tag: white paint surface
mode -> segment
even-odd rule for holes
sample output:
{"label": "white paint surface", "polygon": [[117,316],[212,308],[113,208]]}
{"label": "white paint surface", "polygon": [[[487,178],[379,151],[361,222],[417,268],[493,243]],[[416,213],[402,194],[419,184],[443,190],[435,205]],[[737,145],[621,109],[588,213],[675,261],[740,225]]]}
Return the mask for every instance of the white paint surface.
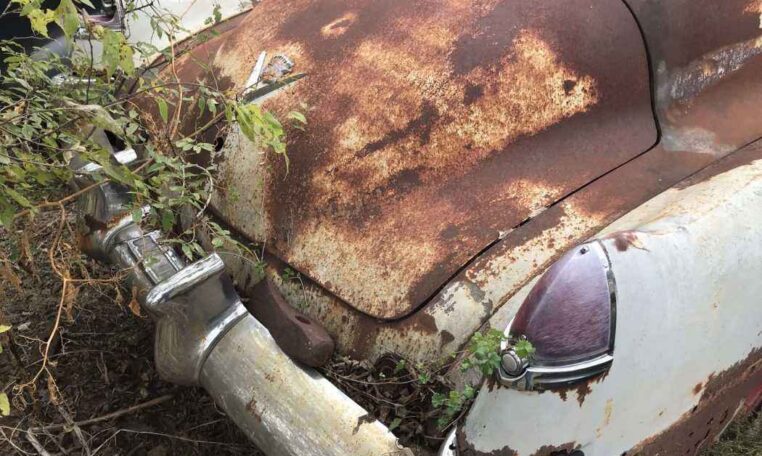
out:
{"label": "white paint surface", "polygon": [[[695,385],[705,382],[712,373],[722,372],[747,357],[752,350],[762,346],[762,314],[759,310],[762,296],[762,164],[761,159],[682,190],[672,189],[658,196],[613,224],[598,236],[609,253],[618,288],[617,321],[614,361],[608,376],[592,387],[581,406],[574,392],[569,392],[566,402],[555,393],[523,392],[505,388],[481,391],[465,423],[464,430],[469,441],[477,450],[488,453],[508,446],[521,456],[530,455],[542,446],[576,442],[587,456],[620,455],[648,437],[662,432],[697,404],[702,394],[693,392]],[[636,229],[639,242],[622,253],[605,234]]]}

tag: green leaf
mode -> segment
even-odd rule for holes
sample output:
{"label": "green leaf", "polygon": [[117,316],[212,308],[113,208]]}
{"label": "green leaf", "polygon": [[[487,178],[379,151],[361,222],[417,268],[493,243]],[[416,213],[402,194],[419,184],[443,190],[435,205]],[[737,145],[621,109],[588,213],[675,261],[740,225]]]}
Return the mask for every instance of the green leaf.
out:
{"label": "green leaf", "polygon": [[157,97],[156,100],[158,106],[159,112],[161,118],[165,124],[168,122],[168,107],[167,103],[163,98]]}
{"label": "green leaf", "polygon": [[296,111],[293,111],[288,114],[287,118],[291,120],[294,120],[302,124],[306,124],[307,120],[305,116],[301,113]]}
{"label": "green leaf", "polygon": [[19,193],[13,189],[6,187],[5,190],[8,196],[9,196],[18,204],[23,207],[28,208],[32,207],[31,202],[24,196]]}
{"label": "green leaf", "polygon": [[191,248],[187,243],[183,243],[182,245],[181,243],[181,250],[188,260],[193,260],[193,254]]}
{"label": "green leaf", "polygon": [[444,394],[438,393],[434,393],[432,397],[432,405],[436,408],[438,408],[444,405],[446,400],[446,396]]}
{"label": "green leaf", "polygon": [[0,198],[0,224],[7,228],[11,228],[14,220],[15,212],[13,207]]}
{"label": "green leaf", "polygon": [[56,19],[56,12],[48,9],[43,10],[41,9],[33,9],[26,15],[30,22],[31,27],[33,31],[43,36],[48,37],[48,25]]}
{"label": "green leaf", "polygon": [[171,231],[175,221],[175,214],[170,211],[162,211],[161,216],[161,226],[164,231],[167,232]]}
{"label": "green leaf", "polygon": [[131,212],[132,220],[135,224],[140,224],[141,220],[142,220],[143,214],[142,208],[138,207],[134,208]]}
{"label": "green leaf", "polygon": [[397,428],[401,424],[402,420],[398,417],[397,416],[390,424],[388,428],[390,432]]}
{"label": "green leaf", "polygon": [[67,37],[72,38],[80,26],[79,14],[72,0],[61,0],[54,13],[55,19],[57,23],[64,32]]}
{"label": "green leaf", "polygon": [[9,399],[6,393],[2,392],[0,392],[0,416],[9,416],[11,411]]}
{"label": "green leaf", "polygon": [[[11,328],[11,326],[5,325],[0,325],[0,334],[9,331]],[[3,351],[2,345],[1,344],[0,347],[0,355]]]}
{"label": "green leaf", "polygon": [[536,350],[532,343],[524,338],[517,341],[513,348],[516,354],[519,358],[523,359],[527,359],[531,358],[534,354]]}
{"label": "green leaf", "polygon": [[213,247],[217,248],[221,248],[224,244],[224,240],[222,238],[218,237],[214,237],[211,242]]}

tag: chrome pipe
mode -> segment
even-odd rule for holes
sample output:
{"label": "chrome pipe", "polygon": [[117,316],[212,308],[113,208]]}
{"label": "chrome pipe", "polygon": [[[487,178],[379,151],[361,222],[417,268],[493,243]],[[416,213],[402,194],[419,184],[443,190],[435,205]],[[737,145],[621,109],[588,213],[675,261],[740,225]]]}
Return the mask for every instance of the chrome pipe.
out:
{"label": "chrome pipe", "polygon": [[[401,446],[391,431],[317,372],[297,364],[282,351],[267,329],[246,310],[226,273],[221,259],[215,253],[189,266],[171,249],[161,245],[159,232],[144,233],[128,213],[130,202],[126,189],[114,183],[104,183],[83,195],[80,202],[83,248],[90,255],[129,271],[127,281],[136,290],[142,306],[156,323],[155,361],[159,374],[166,380],[181,384],[203,386],[215,401],[263,452],[270,456],[411,456],[413,452]],[[101,170],[99,166],[86,164],[79,167],[74,183],[81,188],[92,183],[92,174]],[[133,152],[126,152],[116,159],[134,157]]]}
{"label": "chrome pipe", "polygon": [[315,370],[298,366],[278,347],[266,328],[251,315],[247,315],[220,340],[205,362],[201,374],[201,384],[215,400],[258,447],[269,456],[412,456],[412,452],[402,447],[389,429],[374,418]]}

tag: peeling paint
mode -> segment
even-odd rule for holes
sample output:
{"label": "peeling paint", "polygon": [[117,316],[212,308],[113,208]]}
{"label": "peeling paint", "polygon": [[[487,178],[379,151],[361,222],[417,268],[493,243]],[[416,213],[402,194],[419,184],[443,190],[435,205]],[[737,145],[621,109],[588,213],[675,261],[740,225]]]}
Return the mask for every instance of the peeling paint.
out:
{"label": "peeling paint", "polygon": [[[666,191],[618,220],[595,237],[606,249],[617,284],[617,323],[614,359],[607,376],[593,385],[579,384],[584,401],[575,401],[544,392],[482,387],[462,427],[465,442],[485,454],[508,445],[520,455],[532,454],[538,446],[573,441],[587,454],[667,454],[691,454],[707,445],[737,412],[745,409],[748,397],[762,384],[760,354],[762,343],[762,320],[755,310],[759,294],[757,277],[762,270],[760,261],[762,230],[757,222],[762,191],[762,143],[743,151],[744,159],[728,159],[736,166],[718,165],[718,169],[731,168],[718,174],[713,168],[697,175],[689,187]],[[618,249],[614,233],[636,232],[641,248]],[[532,282],[494,314],[510,318],[510,312],[502,310],[516,306]],[[723,340],[724,350],[712,350],[716,340]],[[506,416],[520,416],[521,420],[501,421]],[[556,423],[574,423],[563,427]]]}
{"label": "peeling paint", "polygon": [[[282,115],[304,102],[311,107],[306,132],[289,131],[290,170],[288,174],[277,156],[259,154],[243,140],[226,141],[220,171],[242,197],[237,201],[222,193],[212,203],[226,221],[251,239],[264,242],[273,253],[356,309],[374,318],[397,319],[408,314],[427,301],[477,253],[497,240],[501,231],[507,231],[541,211],[566,194],[649,147],[656,135],[649,107],[645,54],[636,28],[625,9],[616,1],[573,0],[569,14],[552,7],[505,0],[490,2],[354,2],[350,7],[335,1],[317,3],[303,0],[283,4],[266,0],[217,46],[212,63],[219,72],[241,85],[260,51],[287,54],[308,77],[264,102],[264,106]],[[479,50],[473,44],[500,31],[500,39]],[[180,73],[194,64],[190,59],[177,62]],[[627,118],[614,119],[608,113],[625,109]],[[614,137],[628,146],[611,149]],[[569,21],[587,24],[579,28],[568,27]],[[609,36],[605,47],[600,46],[602,36]],[[613,90],[624,85],[628,91]]]}

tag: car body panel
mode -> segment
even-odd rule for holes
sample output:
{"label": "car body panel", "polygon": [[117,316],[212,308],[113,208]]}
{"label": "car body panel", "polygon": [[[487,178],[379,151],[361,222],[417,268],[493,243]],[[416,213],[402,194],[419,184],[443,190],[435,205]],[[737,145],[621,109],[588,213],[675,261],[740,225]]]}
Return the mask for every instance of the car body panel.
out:
{"label": "car body panel", "polygon": [[762,4],[757,0],[731,0],[720,2],[709,0],[679,0],[673,1],[625,0],[638,20],[645,36],[654,75],[655,105],[662,134],[662,146],[667,150],[679,152],[727,153],[762,136],[761,128],[757,115],[760,97],[758,76],[762,70]]}
{"label": "car body panel", "polygon": [[[265,243],[270,251],[362,313],[378,319],[398,319],[416,310],[469,261],[511,229],[578,188],[648,149],[657,139],[650,103],[645,48],[634,20],[620,0],[589,0],[526,2],[507,0],[494,2],[450,1],[261,2],[234,31],[199,47],[195,57],[178,61],[174,68],[185,80],[199,76],[198,60],[208,64],[220,87],[242,89],[261,51],[286,54],[306,77],[262,103],[284,119],[289,111],[308,106],[306,131],[288,130],[289,169],[277,154],[261,154],[244,141],[225,144],[220,178],[228,185],[212,202],[220,217],[251,239]],[[188,112],[183,130],[193,131],[205,121]]]}
{"label": "car body panel", "polygon": [[[523,285],[539,274],[564,252],[647,200],[760,136],[754,112],[762,103],[762,59],[753,52],[730,66],[708,65],[709,83],[689,89],[691,79],[669,78],[666,72],[654,73],[655,92],[663,139],[684,126],[686,131],[708,125],[720,134],[732,131],[741,131],[719,141],[701,141],[706,135],[697,134],[695,141],[663,141],[651,150],[583,187],[551,206],[536,213],[474,259],[416,312],[397,321],[381,321],[356,310],[319,283],[304,277],[302,281],[282,283],[278,277],[285,264],[276,256],[267,256],[270,266],[268,274],[278,282],[291,303],[322,323],[336,340],[340,351],[357,357],[373,359],[386,352],[394,352],[418,361],[429,361],[460,349],[474,331],[486,323]],[[240,155],[230,163],[260,163],[263,159],[262,152],[247,146],[233,125],[224,147]],[[256,225],[266,220],[256,210],[255,193],[239,193],[239,199],[248,201],[250,206],[237,205],[241,222],[247,224],[244,234],[264,229]],[[733,10],[739,27],[744,30],[743,39],[761,33],[748,18],[758,17],[747,2]],[[200,61],[214,61],[231,32],[219,38],[201,44],[192,51]],[[727,38],[714,41],[714,48],[684,67],[702,67],[729,46]],[[243,181],[256,181],[258,167],[238,166],[246,172],[229,172],[230,190]],[[250,283],[255,275],[232,257],[226,259],[243,284]],[[234,87],[233,81],[220,72],[208,81],[223,89]],[[188,65],[184,69],[187,80],[209,78],[200,68]],[[663,94],[670,94],[670,79],[679,91],[692,94],[676,101]],[[703,23],[682,22],[682,27],[693,29],[705,27]],[[208,140],[212,142],[219,131],[211,131]],[[748,49],[748,39],[736,48]],[[682,80],[687,81],[685,86],[675,85]],[[698,17],[706,23],[712,19]],[[195,122],[208,122],[205,117]]]}
{"label": "car body panel", "polygon": [[[484,385],[462,428],[460,439],[462,455],[549,455],[554,451],[579,449],[588,455],[637,454],[695,454],[710,442],[746,404],[747,396],[762,384],[762,315],[758,311],[762,265],[762,211],[762,142],[740,153],[751,162],[728,171],[723,167],[684,186],[666,191],[603,230],[595,239],[602,243],[610,259],[616,286],[617,321],[614,362],[606,375],[556,391],[534,392],[500,387],[489,381]],[[516,298],[527,294],[532,282]]]}

